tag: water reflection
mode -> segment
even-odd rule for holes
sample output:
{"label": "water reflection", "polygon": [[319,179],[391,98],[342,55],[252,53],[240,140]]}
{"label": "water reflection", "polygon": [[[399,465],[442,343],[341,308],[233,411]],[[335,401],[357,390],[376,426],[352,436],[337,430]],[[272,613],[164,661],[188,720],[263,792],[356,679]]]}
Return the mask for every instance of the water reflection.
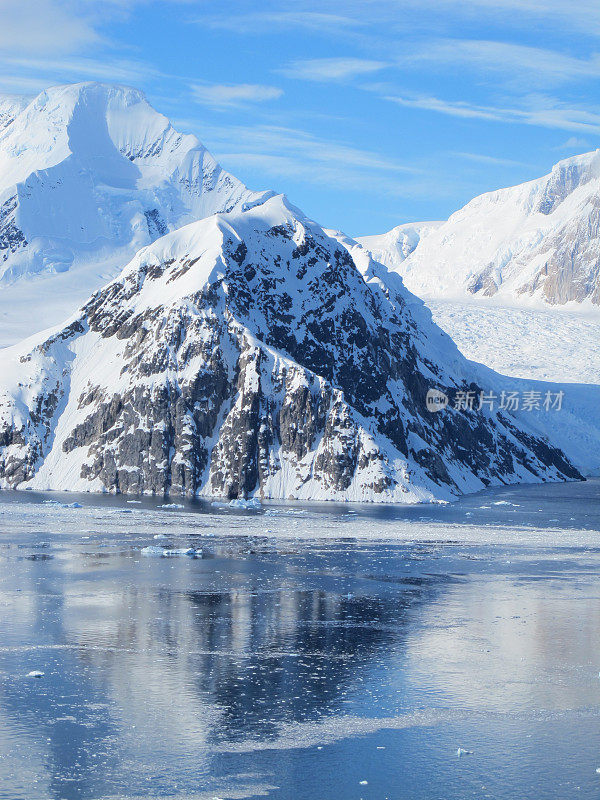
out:
{"label": "water reflection", "polygon": [[[67,800],[135,791],[172,792],[175,785],[198,789],[198,781],[211,785],[211,746],[251,738],[275,738],[282,723],[315,721],[346,708],[350,687],[366,675],[371,665],[388,661],[403,644],[406,617],[440,582],[425,578],[398,585],[374,579],[373,571],[391,555],[381,548],[364,577],[356,571],[357,562],[364,566],[365,555],[340,547],[321,552],[308,551],[281,558],[271,552],[244,554],[233,548],[213,548],[213,558],[199,561],[142,558],[134,550],[78,551],[55,544],[52,559],[13,558],[2,584],[2,602],[10,611],[10,644],[0,652],[2,675],[1,721],[5,748],[32,750],[44,765],[48,796]],[[43,680],[24,678],[31,668],[45,671]]]}
{"label": "water reflection", "polygon": [[[459,800],[490,796],[497,800],[594,796],[600,734],[597,728],[600,570],[600,551],[590,545],[533,549],[529,544],[468,544],[444,540],[393,545],[355,540],[307,542],[268,539],[259,516],[252,518],[246,538],[214,535],[210,518],[200,530],[183,522],[170,536],[176,546],[190,542],[203,548],[204,559],[142,557],[140,550],[168,529],[162,517],[124,525],[113,518],[108,534],[98,530],[103,519],[79,527],[64,515],[54,526],[0,534],[0,796],[2,800],[141,798],[203,799],[268,795],[273,800],[327,800],[385,797]],[[471,759],[455,759],[459,744],[476,751]],[[26,678],[30,670],[44,670],[43,679]]]}

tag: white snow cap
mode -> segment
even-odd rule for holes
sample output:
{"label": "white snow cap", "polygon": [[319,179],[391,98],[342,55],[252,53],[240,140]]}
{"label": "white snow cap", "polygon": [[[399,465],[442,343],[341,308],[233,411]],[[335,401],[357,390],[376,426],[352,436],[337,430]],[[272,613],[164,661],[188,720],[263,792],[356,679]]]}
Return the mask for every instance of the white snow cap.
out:
{"label": "white snow cap", "polygon": [[139,248],[194,220],[262,202],[273,193],[250,191],[242,182],[223,170],[195,135],[179,133],[165,116],[152,108],[141,91],[129,87],[90,82],[49,88],[25,105],[22,98],[0,99],[0,235],[7,245],[0,260],[0,314],[4,321],[0,347],[36,331],[42,317],[46,325],[55,324],[69,314],[89,295],[117,273]]}

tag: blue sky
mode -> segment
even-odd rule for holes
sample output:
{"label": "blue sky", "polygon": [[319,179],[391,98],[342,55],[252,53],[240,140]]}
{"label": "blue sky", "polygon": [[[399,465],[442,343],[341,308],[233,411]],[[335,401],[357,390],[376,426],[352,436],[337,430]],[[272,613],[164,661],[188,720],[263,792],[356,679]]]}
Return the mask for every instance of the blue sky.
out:
{"label": "blue sky", "polygon": [[600,147],[600,4],[599,0],[346,0],[298,0],[289,2],[214,0],[0,0],[0,91],[31,95],[51,84],[94,79],[130,84],[144,89],[151,104],[168,115],[178,128],[196,133],[225,167],[255,189],[270,188],[285,192],[293,202],[325,226],[339,228],[353,235],[381,232],[401,222],[444,218],[480,192],[538,177],[560,158]]}

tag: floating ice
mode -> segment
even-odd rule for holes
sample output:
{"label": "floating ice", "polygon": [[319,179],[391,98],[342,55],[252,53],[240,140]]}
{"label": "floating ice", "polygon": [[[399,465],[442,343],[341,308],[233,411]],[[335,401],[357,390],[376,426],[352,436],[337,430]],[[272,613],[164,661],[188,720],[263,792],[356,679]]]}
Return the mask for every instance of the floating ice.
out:
{"label": "floating ice", "polygon": [[57,500],[44,500],[42,505],[64,508],[82,508],[82,505],[76,502],[68,503],[63,503]]}
{"label": "floating ice", "polygon": [[33,670],[28,673],[26,677],[33,678],[39,678],[43,677],[45,673],[42,671],[37,670]]}
{"label": "floating ice", "polygon": [[460,757],[466,755],[474,754],[472,750],[468,750],[460,747],[457,750],[457,756]]}
{"label": "floating ice", "polygon": [[248,499],[234,499],[229,502],[229,507],[235,508],[254,509],[258,509],[262,507],[260,499],[256,497]]}
{"label": "floating ice", "polygon": [[150,545],[141,549],[141,554],[147,556],[168,557],[179,556],[198,557],[202,555],[202,550],[194,548],[165,548],[154,545]]}
{"label": "floating ice", "polygon": [[360,781],[359,783],[361,786],[368,785],[368,781],[364,780]]}
{"label": "floating ice", "polygon": [[185,506],[182,504],[173,503],[169,503],[167,504],[163,504],[158,506],[158,508],[165,509],[183,509]]}
{"label": "floating ice", "polygon": [[158,556],[162,557],[164,550],[164,548],[157,546],[146,546],[140,550],[142,555],[149,556]]}

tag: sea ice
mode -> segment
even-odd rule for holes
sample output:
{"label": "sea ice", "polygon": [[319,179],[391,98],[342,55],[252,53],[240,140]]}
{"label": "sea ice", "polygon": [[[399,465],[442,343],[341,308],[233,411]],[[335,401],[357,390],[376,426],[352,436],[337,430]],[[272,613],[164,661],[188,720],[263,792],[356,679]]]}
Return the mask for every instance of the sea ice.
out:
{"label": "sea ice", "polygon": [[153,545],[149,545],[141,549],[141,554],[148,556],[168,557],[175,556],[180,556],[180,555],[192,557],[199,557],[202,553],[202,549],[190,548],[165,548]]}
{"label": "sea ice", "polygon": [[234,499],[230,501],[228,505],[233,508],[256,509],[260,509],[262,506],[261,502],[259,498],[254,497],[249,499]]}

